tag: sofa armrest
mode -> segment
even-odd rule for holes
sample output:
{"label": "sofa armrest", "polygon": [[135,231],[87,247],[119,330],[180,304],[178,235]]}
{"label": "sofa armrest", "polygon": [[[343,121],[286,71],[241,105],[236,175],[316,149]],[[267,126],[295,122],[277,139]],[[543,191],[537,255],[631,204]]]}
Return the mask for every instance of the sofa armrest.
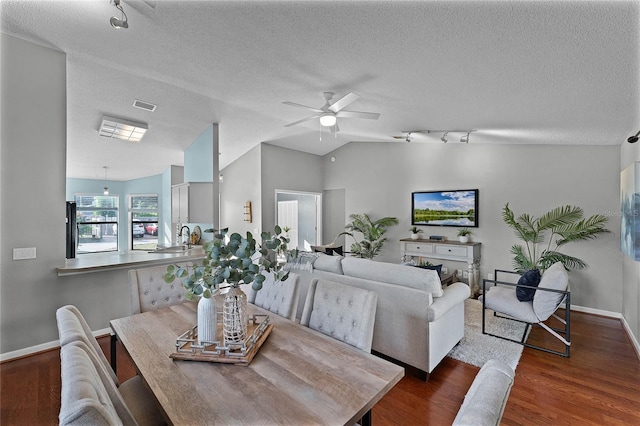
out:
{"label": "sofa armrest", "polygon": [[444,294],[442,297],[434,298],[433,304],[428,307],[428,321],[432,322],[436,321],[443,316],[453,307],[461,303],[470,296],[470,290],[469,286],[461,282],[457,282],[450,285],[444,289]]}

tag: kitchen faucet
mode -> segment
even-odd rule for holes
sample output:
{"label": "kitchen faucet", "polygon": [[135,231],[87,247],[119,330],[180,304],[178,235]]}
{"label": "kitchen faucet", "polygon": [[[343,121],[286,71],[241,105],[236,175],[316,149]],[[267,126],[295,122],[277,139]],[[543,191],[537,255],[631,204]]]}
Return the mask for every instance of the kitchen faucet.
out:
{"label": "kitchen faucet", "polygon": [[[177,236],[179,237],[183,237],[183,229],[186,228],[187,230],[187,248],[191,248],[191,236],[190,229],[188,226],[184,225],[180,228],[180,230]],[[183,240],[182,242],[181,240],[181,244],[184,244]]]}

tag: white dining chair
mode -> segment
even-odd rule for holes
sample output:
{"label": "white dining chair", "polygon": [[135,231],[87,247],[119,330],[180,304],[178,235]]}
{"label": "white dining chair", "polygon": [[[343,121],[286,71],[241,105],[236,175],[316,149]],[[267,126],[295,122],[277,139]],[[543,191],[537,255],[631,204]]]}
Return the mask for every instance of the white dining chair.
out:
{"label": "white dining chair", "polygon": [[351,286],[319,279],[313,279],[310,284],[305,302],[301,320],[301,324],[370,353],[372,343],[377,303],[377,296],[375,292]]}
{"label": "white dining chair", "polygon": [[[74,305],[67,305],[60,308],[56,311],[56,317],[59,336],[60,340],[61,350],[67,346],[76,342],[81,342],[86,348],[92,352],[92,358],[99,362],[105,376],[109,378],[115,387],[118,387],[121,394],[126,397],[135,410],[147,413],[154,414],[154,409],[157,409],[154,397],[144,385],[139,376],[135,376],[122,383],[120,383],[115,372],[110,365],[86,321],[80,311]],[[151,423],[143,423],[148,425],[159,424],[164,424],[164,420],[157,422],[158,416],[149,416]]]}
{"label": "white dining chair", "polygon": [[256,291],[250,288],[248,295],[248,301],[253,304],[274,313],[291,320],[295,320],[297,310],[299,294],[299,275],[294,273],[290,273],[286,281],[276,281],[273,272],[264,273],[266,278],[260,291]]}
{"label": "white dining chair", "polygon": [[[186,290],[183,286],[180,279],[176,279],[173,283],[165,283],[164,276],[167,272],[167,265],[160,265],[144,268],[133,269],[128,271],[128,279],[130,291],[131,315],[166,307],[182,303],[186,301],[185,296]],[[189,266],[192,264],[178,264],[181,266]]]}
{"label": "white dining chair", "polygon": [[71,342],[61,347],[61,406],[59,414],[59,424],[64,426],[71,425],[93,425],[98,426],[105,425],[162,425],[166,423],[159,410],[152,401],[140,399],[138,394],[130,392],[123,392],[117,388],[101,360],[96,357],[95,351],[80,340]]}

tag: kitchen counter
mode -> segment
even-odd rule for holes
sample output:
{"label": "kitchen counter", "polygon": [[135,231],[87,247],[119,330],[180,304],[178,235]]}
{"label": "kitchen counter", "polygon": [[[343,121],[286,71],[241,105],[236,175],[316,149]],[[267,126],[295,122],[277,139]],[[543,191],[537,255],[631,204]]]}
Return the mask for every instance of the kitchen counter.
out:
{"label": "kitchen counter", "polygon": [[107,253],[84,254],[74,259],[66,259],[64,266],[56,268],[58,276],[62,276],[109,271],[119,269],[135,269],[135,268],[202,259],[206,256],[202,246],[196,246],[189,250],[184,252],[162,252],[162,251],[150,253],[146,251],[136,251],[124,253],[115,252]]}

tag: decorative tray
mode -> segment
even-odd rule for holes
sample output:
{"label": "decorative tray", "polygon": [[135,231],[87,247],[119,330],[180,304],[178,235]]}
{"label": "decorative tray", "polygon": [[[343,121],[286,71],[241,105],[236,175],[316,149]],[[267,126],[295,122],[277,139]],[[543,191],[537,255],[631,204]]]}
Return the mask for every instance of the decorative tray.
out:
{"label": "decorative tray", "polygon": [[211,362],[229,363],[246,366],[250,363],[270,333],[273,328],[268,315],[254,315],[249,320],[247,335],[246,339],[242,343],[225,346],[223,338],[222,321],[222,312],[218,312],[217,319],[217,335],[221,340],[209,342],[208,341],[198,342],[197,325],[192,328],[181,335],[176,339],[176,351],[169,356],[174,359]]}

